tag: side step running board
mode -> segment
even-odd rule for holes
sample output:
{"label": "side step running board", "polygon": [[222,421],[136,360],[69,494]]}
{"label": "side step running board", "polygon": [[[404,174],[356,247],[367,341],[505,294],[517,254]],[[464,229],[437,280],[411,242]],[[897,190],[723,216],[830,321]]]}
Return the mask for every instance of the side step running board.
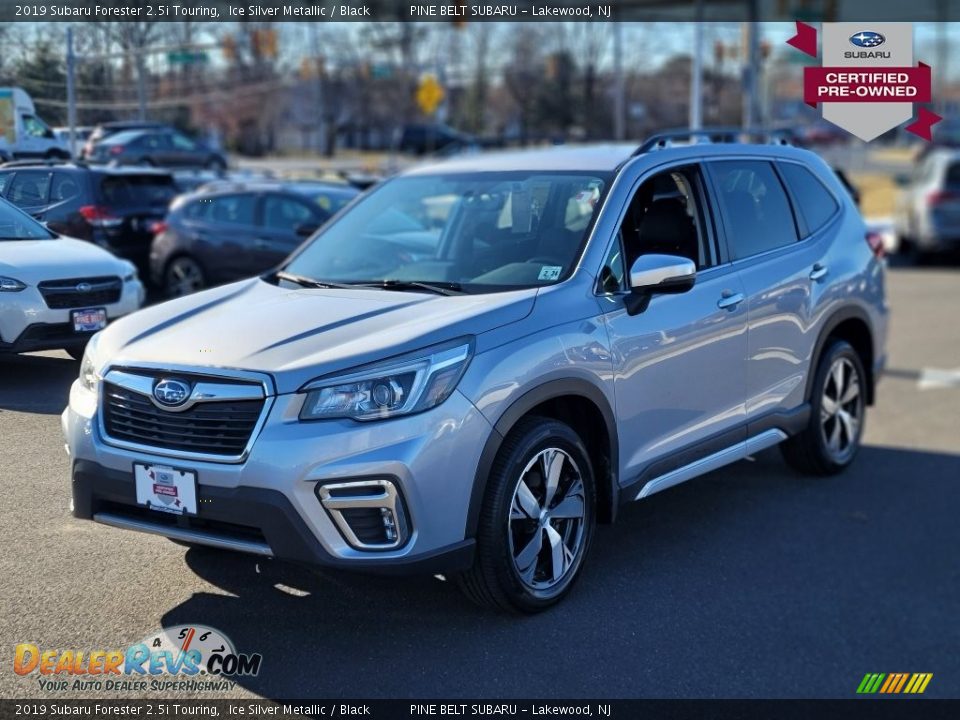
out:
{"label": "side step running board", "polygon": [[645,484],[634,500],[639,500],[658,492],[745,458],[758,452],[783,442],[789,436],[780,429],[769,429],[755,436],[651,480]]}

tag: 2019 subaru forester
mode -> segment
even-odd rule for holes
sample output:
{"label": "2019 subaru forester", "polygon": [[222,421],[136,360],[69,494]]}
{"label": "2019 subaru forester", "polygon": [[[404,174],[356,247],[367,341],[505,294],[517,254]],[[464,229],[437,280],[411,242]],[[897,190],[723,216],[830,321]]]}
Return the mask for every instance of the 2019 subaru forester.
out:
{"label": "2019 subaru forester", "polygon": [[351,204],[272,273],[146,309],[105,329],[91,343],[62,421],[71,456],[74,515],[171,538],[321,565],[372,571],[448,573],[476,601],[510,610],[539,611],[565,596],[581,570],[597,524],[612,522],[621,503],[632,502],[775,444],[801,470],[824,474],[842,471],[858,452],[865,414],[885,359],[886,311],[883,264],[851,199],[828,166],[809,151],[769,145],[658,142],[637,149],[620,145],[471,156],[409,171]]}

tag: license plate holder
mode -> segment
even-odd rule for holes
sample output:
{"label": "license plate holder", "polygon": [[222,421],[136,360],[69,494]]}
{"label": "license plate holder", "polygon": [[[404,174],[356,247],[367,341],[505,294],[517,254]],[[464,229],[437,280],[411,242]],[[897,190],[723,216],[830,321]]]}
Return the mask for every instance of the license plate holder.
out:
{"label": "license plate holder", "polygon": [[173,468],[169,466],[143,463],[133,463],[137,502],[154,511],[183,515],[197,515],[197,472]]}
{"label": "license plate holder", "polygon": [[86,333],[99,331],[106,327],[107,323],[107,313],[105,308],[89,308],[85,309],[71,310],[71,319],[74,332],[79,333]]}

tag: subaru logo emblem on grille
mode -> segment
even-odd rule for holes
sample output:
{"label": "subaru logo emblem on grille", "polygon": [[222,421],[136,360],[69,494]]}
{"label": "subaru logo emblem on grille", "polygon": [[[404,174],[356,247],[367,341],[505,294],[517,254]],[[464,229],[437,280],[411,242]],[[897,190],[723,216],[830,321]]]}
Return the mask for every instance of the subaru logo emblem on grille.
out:
{"label": "subaru logo emblem on grille", "polygon": [[879,33],[871,31],[862,31],[850,37],[850,41],[854,46],[864,48],[873,48],[882,45],[885,41],[885,37]]}
{"label": "subaru logo emblem on grille", "polygon": [[92,290],[92,286],[90,283],[82,282],[76,285],[76,291],[80,293],[87,293]]}
{"label": "subaru logo emblem on grille", "polygon": [[168,379],[162,379],[154,386],[153,393],[154,398],[161,404],[170,407],[175,407],[184,404],[189,398],[191,390],[190,386],[183,382],[178,380]]}

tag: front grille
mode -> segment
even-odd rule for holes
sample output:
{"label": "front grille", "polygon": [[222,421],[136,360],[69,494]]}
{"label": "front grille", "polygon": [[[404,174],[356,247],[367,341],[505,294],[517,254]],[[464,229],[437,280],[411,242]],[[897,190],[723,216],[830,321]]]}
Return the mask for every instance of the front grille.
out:
{"label": "front grille", "polygon": [[158,408],[148,397],[105,380],[103,384],[103,422],[106,435],[114,439],[169,450],[225,456],[240,456],[244,451],[256,426],[264,406],[264,399],[199,403],[182,412],[172,412]]}
{"label": "front grille", "polygon": [[[65,279],[40,282],[38,287],[48,307],[52,309],[83,308],[106,305],[119,302],[122,291],[122,282],[119,277],[105,277]],[[84,287],[83,291],[77,288]]]}

